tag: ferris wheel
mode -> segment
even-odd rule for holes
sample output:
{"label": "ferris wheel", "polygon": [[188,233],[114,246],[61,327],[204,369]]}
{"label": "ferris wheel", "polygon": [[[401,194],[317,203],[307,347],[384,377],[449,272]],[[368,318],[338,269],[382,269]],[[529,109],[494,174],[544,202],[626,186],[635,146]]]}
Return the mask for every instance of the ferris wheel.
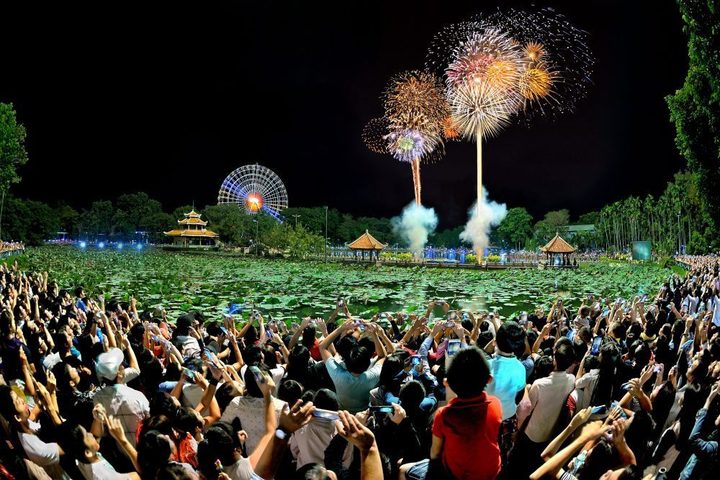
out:
{"label": "ferris wheel", "polygon": [[218,199],[218,204],[225,204],[229,203],[242,205],[246,212],[250,214],[256,214],[262,211],[282,222],[280,211],[288,207],[288,197],[286,188],[280,178],[272,170],[257,164],[243,165],[231,172],[224,180],[220,188]]}

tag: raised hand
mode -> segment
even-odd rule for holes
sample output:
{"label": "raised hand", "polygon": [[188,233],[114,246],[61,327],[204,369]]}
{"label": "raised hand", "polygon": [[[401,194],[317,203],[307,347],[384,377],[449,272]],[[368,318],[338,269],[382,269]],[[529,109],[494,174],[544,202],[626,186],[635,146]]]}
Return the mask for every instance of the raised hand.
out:
{"label": "raised hand", "polygon": [[338,411],[340,419],[335,421],[338,433],[340,435],[363,452],[370,450],[375,444],[375,437],[371,430],[361,424],[360,421],[347,411]]}
{"label": "raised hand", "polygon": [[311,421],[313,413],[315,409],[312,402],[303,403],[303,400],[298,400],[291,409],[286,403],[280,415],[279,427],[288,433],[292,433],[299,429]]}

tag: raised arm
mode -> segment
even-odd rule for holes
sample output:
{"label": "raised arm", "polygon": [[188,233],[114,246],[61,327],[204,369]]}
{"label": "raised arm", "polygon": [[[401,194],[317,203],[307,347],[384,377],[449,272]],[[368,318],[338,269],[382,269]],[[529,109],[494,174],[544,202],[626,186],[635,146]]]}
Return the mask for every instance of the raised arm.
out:
{"label": "raised arm", "polygon": [[332,345],[336,338],[338,338],[342,335],[346,334],[350,329],[355,327],[354,323],[350,321],[346,321],[346,322],[337,328],[320,342],[319,346],[319,350],[323,361],[327,361],[329,359],[333,356],[329,349],[329,346]]}

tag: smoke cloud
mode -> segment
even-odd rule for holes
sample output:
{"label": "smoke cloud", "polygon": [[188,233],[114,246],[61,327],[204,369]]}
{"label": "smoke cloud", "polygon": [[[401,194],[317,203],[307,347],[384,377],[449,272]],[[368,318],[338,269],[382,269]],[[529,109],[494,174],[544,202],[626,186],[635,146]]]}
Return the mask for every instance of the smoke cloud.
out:
{"label": "smoke cloud", "polygon": [[438,223],[438,218],[433,209],[424,207],[413,202],[404,208],[400,216],[392,218],[391,222],[395,233],[408,242],[411,251],[416,252],[421,251],[427,243],[429,235],[434,231]]}
{"label": "smoke cloud", "polygon": [[497,202],[488,200],[487,190],[483,188],[483,198],[479,210],[476,202],[469,211],[470,218],[463,231],[460,235],[461,240],[472,243],[474,251],[488,247],[491,227],[499,225],[505,217],[507,213],[507,206],[504,204],[498,204]]}

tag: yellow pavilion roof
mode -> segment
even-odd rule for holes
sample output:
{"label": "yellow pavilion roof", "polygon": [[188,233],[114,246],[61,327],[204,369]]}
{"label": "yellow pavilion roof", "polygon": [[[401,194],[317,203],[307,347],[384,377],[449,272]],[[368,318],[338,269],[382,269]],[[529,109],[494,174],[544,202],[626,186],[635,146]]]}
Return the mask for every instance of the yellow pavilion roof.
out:
{"label": "yellow pavilion roof", "polygon": [[556,236],[551,240],[543,247],[541,247],[541,251],[547,253],[573,253],[576,249],[573,247],[560,236],[557,232]]}
{"label": "yellow pavilion roof", "polygon": [[219,236],[218,234],[210,230],[205,229],[197,230],[176,229],[163,233],[167,236],[176,237],[200,237],[215,238]]}
{"label": "yellow pavilion roof", "polygon": [[178,220],[178,224],[183,225],[200,225],[205,226],[208,222],[201,220],[200,216],[187,216],[187,214],[186,213],[186,218],[181,220]]}
{"label": "yellow pavilion roof", "polygon": [[347,246],[351,249],[368,250],[382,250],[387,246],[376,239],[367,231],[359,237],[354,241]]}

